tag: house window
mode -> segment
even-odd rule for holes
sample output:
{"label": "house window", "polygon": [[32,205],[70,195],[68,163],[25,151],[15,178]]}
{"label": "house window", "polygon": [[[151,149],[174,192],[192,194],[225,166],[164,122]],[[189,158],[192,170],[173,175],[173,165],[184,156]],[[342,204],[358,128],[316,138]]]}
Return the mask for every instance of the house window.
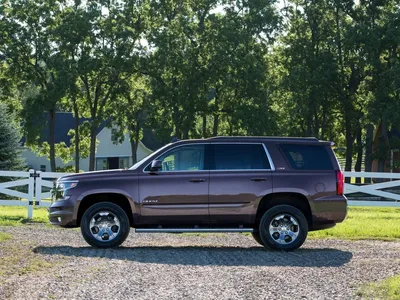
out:
{"label": "house window", "polygon": [[104,170],[108,169],[107,162],[107,158],[96,158],[96,170]]}
{"label": "house window", "polygon": [[118,144],[118,140],[117,131],[115,128],[112,128],[111,131],[111,140],[113,143],[114,144]]}
{"label": "house window", "polygon": [[108,157],[106,158],[96,158],[96,170],[119,169],[117,168],[124,169],[130,167],[129,162],[129,157]]}
{"label": "house window", "polygon": [[46,172],[46,165],[40,165],[40,171],[42,172]]}
{"label": "house window", "polygon": [[124,169],[129,167],[129,158],[127,157],[120,157],[119,160],[119,167],[120,169]]}

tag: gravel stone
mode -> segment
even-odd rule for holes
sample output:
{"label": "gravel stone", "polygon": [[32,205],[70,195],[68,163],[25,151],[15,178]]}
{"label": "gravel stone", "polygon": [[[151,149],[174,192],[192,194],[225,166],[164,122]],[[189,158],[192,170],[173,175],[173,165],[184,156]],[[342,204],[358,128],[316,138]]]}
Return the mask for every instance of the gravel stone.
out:
{"label": "gravel stone", "polygon": [[236,233],[197,235],[160,234],[136,234],[132,231],[122,247],[117,249],[95,249],[88,246],[77,229],[64,229],[54,228],[41,224],[35,224],[16,227],[1,227],[0,231],[10,233],[15,238],[4,243],[28,243],[35,254],[42,259],[57,263],[51,268],[26,274],[12,275],[0,284],[0,299],[180,299],[357,299],[356,292],[363,283],[374,282],[400,273],[400,242],[366,241],[319,240],[310,239],[298,250],[290,253],[265,250],[254,241],[251,236]]}

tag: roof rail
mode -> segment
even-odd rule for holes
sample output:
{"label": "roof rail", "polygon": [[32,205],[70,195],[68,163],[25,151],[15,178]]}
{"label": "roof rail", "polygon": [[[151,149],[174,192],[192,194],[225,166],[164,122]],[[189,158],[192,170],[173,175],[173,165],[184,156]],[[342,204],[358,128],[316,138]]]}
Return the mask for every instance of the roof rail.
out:
{"label": "roof rail", "polygon": [[217,137],[212,137],[208,138],[209,140],[226,139],[261,139],[280,140],[284,139],[287,140],[307,140],[320,141],[315,137],[288,137],[270,136],[215,136]]}

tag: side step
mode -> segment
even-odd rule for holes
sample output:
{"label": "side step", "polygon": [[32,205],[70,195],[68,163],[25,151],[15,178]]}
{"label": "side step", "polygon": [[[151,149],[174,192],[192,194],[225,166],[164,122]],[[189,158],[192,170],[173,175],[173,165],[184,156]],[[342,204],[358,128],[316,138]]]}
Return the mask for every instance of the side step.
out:
{"label": "side step", "polygon": [[136,231],[134,232],[141,233],[200,233],[198,232],[205,233],[226,232],[252,232],[255,230],[252,228],[200,228],[139,228],[134,230]]}

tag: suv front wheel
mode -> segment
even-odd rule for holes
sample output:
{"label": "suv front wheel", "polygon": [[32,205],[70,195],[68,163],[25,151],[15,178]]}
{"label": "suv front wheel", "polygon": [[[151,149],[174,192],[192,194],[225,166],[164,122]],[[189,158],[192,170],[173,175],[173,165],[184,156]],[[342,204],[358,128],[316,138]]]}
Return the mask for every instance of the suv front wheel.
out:
{"label": "suv front wheel", "polygon": [[288,205],[277,205],[266,211],[261,219],[259,226],[259,231],[260,237],[265,246],[277,250],[283,250],[290,251],[298,248],[305,242],[308,232],[308,223],[303,213],[295,207]]}
{"label": "suv front wheel", "polygon": [[110,248],[117,247],[123,243],[129,234],[130,229],[130,225],[128,217],[124,210],[119,206],[110,202],[100,202],[89,207],[84,214],[81,221],[81,231],[83,236],[87,243],[94,247],[101,248]]}

